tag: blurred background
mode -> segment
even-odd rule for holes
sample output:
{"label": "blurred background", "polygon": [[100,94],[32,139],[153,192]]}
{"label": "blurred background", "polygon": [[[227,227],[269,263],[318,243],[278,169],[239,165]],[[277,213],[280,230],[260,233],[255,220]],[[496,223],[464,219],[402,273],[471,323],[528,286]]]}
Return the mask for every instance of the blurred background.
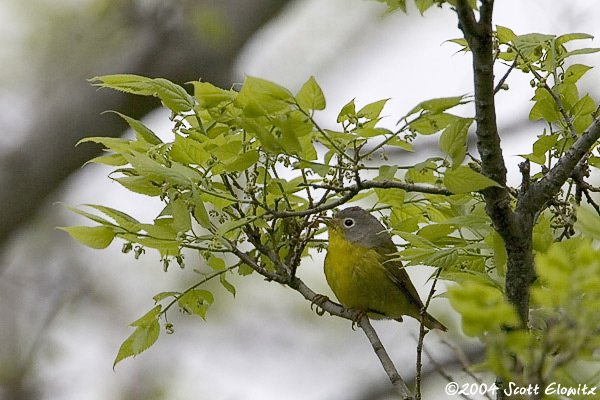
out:
{"label": "blurred background", "polygon": [[[382,18],[385,9],[380,3],[357,0],[8,0],[0,2],[0,283],[0,399],[215,399],[309,399],[338,400],[383,399],[390,395],[390,385],[364,334],[350,330],[350,322],[327,316],[318,317],[297,293],[254,276],[231,279],[238,289],[235,299],[221,287],[213,287],[216,299],[205,322],[198,318],[169,313],[176,333],[162,336],[150,350],[111,369],[119,346],[132,331],[128,325],[153,307],[152,296],[161,291],[182,290],[199,279],[193,269],[204,269],[201,259],[190,254],[183,270],[173,267],[165,274],[157,253],[149,252],[136,261],[131,254],[123,254],[117,241],[104,251],[88,249],[54,227],[87,223],[57,204],[104,204],[127,212],[141,220],[149,220],[163,207],[155,199],[133,194],[106,178],[109,168],[83,164],[100,150],[91,144],[74,146],[82,137],[131,135],[118,115],[101,113],[113,109],[141,119],[162,137],[169,139],[168,117],[156,99],[131,96],[94,88],[85,80],[103,74],[127,73],[166,78],[181,84],[198,78],[226,88],[243,81],[245,74],[273,80],[295,92],[313,74],[324,90],[328,108],[317,116],[324,127],[333,128],[339,109],[354,97],[358,106],[389,97],[383,124],[393,126],[398,118],[423,99],[472,93],[471,58],[446,40],[460,37],[454,12],[433,8],[422,18],[411,3],[408,16],[399,13]],[[566,2],[559,0],[497,1],[495,21],[519,34],[534,32],[560,34],[571,32],[598,33],[599,6],[592,0]],[[507,82],[511,90],[497,94],[499,123],[511,175],[516,180],[518,155],[531,152],[530,146],[543,127],[528,121],[531,77],[514,73]],[[374,324],[402,374],[409,382],[413,380],[417,323],[409,319],[403,324],[382,321]],[[455,334],[431,334],[425,340],[430,354],[460,383],[470,382],[460,371],[457,352],[441,342],[456,341],[473,360],[478,359],[477,345]],[[299,274],[315,291],[330,295],[322,273],[323,254],[315,254],[303,264]],[[426,356],[425,398],[443,399],[444,382]],[[392,155],[402,166],[435,152],[435,138],[415,143],[416,157],[406,152]],[[444,300],[435,300],[429,309],[455,332],[460,328]],[[598,70],[592,70],[581,80],[581,90],[598,99]],[[409,272],[424,297],[429,270],[410,268]],[[598,55],[577,58],[579,63],[598,64]],[[472,115],[472,104],[462,110]]]}

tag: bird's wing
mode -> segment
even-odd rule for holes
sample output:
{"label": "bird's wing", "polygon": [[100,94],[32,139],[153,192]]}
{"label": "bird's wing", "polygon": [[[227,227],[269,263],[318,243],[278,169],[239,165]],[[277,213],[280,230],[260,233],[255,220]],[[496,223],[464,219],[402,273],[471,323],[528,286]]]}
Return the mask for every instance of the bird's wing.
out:
{"label": "bird's wing", "polygon": [[377,252],[381,255],[384,261],[383,265],[388,276],[407,297],[411,302],[417,305],[420,308],[424,307],[416,289],[412,283],[407,273],[402,264],[399,260],[393,260],[393,258],[390,254],[397,252],[396,246],[387,232],[385,232],[385,235],[381,234],[381,240],[379,244],[376,248]]}

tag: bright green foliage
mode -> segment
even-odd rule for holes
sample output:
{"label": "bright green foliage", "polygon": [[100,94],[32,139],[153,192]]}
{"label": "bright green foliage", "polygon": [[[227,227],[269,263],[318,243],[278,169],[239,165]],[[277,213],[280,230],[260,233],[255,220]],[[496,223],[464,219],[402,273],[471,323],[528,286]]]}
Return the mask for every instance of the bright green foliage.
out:
{"label": "bright green foliage", "polygon": [[533,152],[522,156],[537,164],[549,165],[566,151],[575,137],[582,134],[590,125],[597,108],[593,99],[587,94],[581,96],[575,83],[592,67],[581,64],[568,64],[569,58],[573,56],[598,52],[600,48],[581,48],[569,51],[566,45],[575,40],[592,39],[591,35],[576,33],[559,36],[542,34],[533,34],[517,35],[508,28],[497,26],[496,36],[500,44],[498,58],[507,62],[515,63],[515,67],[532,75],[531,85],[536,89],[532,99],[534,103],[529,115],[530,120],[543,119],[549,127],[534,145]]}
{"label": "bright green foliage", "polygon": [[72,227],[64,227],[59,229],[67,231],[73,238],[92,248],[101,249],[108,247],[115,237],[115,231],[109,227],[105,226],[88,227],[84,226],[74,226]]}
{"label": "bright green foliage", "polygon": [[494,186],[499,186],[497,183],[481,174],[466,166],[461,165],[447,172],[444,177],[444,183],[447,188],[454,193],[465,193],[482,190],[487,187]]}
{"label": "bright green foliage", "polygon": [[[446,3],[452,6],[456,6],[456,0],[414,0],[415,5],[421,14],[422,15],[430,8],[434,5],[440,6]],[[399,10],[405,13],[407,12],[406,4],[406,0],[374,0],[383,3],[387,4],[387,9],[386,14],[388,14]],[[477,6],[477,0],[467,0],[467,2],[474,10]]]}
{"label": "bright green foliage", "polygon": [[126,358],[137,355],[147,349],[155,343],[159,336],[160,330],[160,326],[158,320],[161,310],[161,305],[155,307],[142,317],[130,325],[135,328],[135,331],[129,336],[121,346],[114,362],[113,367],[119,362]]}
{"label": "bright green foliage", "polygon": [[[151,311],[131,325],[136,329],[120,348],[115,363],[144,351],[158,339],[161,323],[169,334],[174,328],[167,320],[167,311],[173,307],[204,320],[217,295],[201,285],[216,278],[225,290],[235,296],[236,289],[227,278],[235,270],[241,277],[256,272],[281,283],[289,283],[303,259],[324,246],[313,237],[321,232],[318,219],[324,212],[367,197],[401,244],[396,256],[407,265],[428,265],[439,269],[439,279],[454,282],[446,296],[461,318],[463,332],[479,338],[487,347],[486,368],[513,382],[525,382],[541,372],[544,379],[564,379],[571,360],[595,356],[599,320],[591,311],[600,308],[600,256],[588,240],[576,239],[555,243],[574,235],[576,193],[572,177],[565,189],[537,219],[532,237],[539,279],[532,294],[531,330],[510,330],[520,322],[505,298],[504,287],[508,257],[502,237],[493,228],[480,192],[501,185],[481,173],[480,161],[467,152],[467,140],[474,119],[454,112],[472,99],[467,94],[422,101],[405,114],[393,128],[383,126],[387,98],[362,105],[359,99],[349,100],[325,129],[313,117],[327,106],[324,94],[313,76],[295,94],[276,83],[249,76],[239,91],[222,89],[207,82],[189,82],[192,93],[164,79],[153,79],[132,75],[114,75],[93,78],[94,85],[133,94],[158,97],[171,112],[171,133],[163,140],[141,122],[116,112],[135,133],[135,139],[95,137],[82,140],[101,144],[109,154],[90,160],[113,168],[109,177],[131,191],[160,199],[165,206],[152,221],[142,222],[118,210],[96,204],[71,209],[97,225],[62,228],[85,245],[102,250],[116,239],[124,241],[123,252],[139,257],[151,248],[159,253],[165,272],[173,262],[184,268],[186,254],[197,253],[205,264],[201,279],[185,290],[158,293]],[[590,48],[567,50],[572,41],[591,38],[581,33],[559,36],[536,34],[517,35],[510,29],[498,26],[495,35],[498,44],[497,63],[504,63],[532,76],[533,99],[530,120],[542,119],[548,125],[522,157],[550,169],[592,122],[597,107],[590,95],[580,95],[577,82],[591,67],[567,63],[572,56],[598,51]],[[439,133],[439,154],[407,167],[387,158],[391,151],[413,151],[412,141]],[[597,221],[581,209],[580,229],[591,238],[600,239]],[[434,5],[453,1],[415,0],[416,8],[422,13]],[[407,9],[405,0],[382,0],[390,11]],[[588,158],[590,166],[600,166],[600,154]],[[523,374],[515,375],[514,360],[524,367]],[[452,41],[469,51],[464,38]]]}
{"label": "bright green foliage", "polygon": [[[485,339],[490,342],[487,364],[495,372],[509,380],[517,382],[537,381],[541,378],[541,383],[557,382],[566,386],[572,385],[571,374],[579,360],[598,362],[600,316],[597,311],[600,304],[600,252],[594,248],[589,240],[575,238],[551,245],[545,253],[538,254],[536,258],[536,271],[538,275],[538,282],[532,289],[532,327],[531,331],[505,332]],[[524,373],[520,376],[516,375],[510,365],[516,359],[524,368]],[[505,348],[512,350],[512,357],[507,357]],[[600,222],[596,214],[594,218],[596,223]],[[591,385],[598,384],[592,380]]]}
{"label": "bright green foliage", "polygon": [[462,327],[465,334],[472,336],[480,336],[496,334],[500,333],[503,327],[518,325],[518,317],[512,307],[506,300],[501,290],[491,286],[480,283],[476,281],[468,281],[458,286],[454,286],[448,291],[448,295],[451,305],[462,315]]}
{"label": "bright green foliage", "polygon": [[[235,295],[235,288],[225,277],[235,268],[243,275],[253,270],[240,263],[229,265],[218,254],[230,253],[249,240],[254,248],[245,254],[268,271],[283,273],[281,265],[255,246],[277,246],[280,258],[298,263],[308,252],[315,229],[316,212],[307,213],[308,218],[280,218],[277,213],[307,210],[336,201],[344,194],[343,189],[324,192],[318,186],[326,184],[341,188],[353,181],[375,153],[385,155],[386,148],[395,147],[412,150],[410,143],[418,134],[427,135],[443,130],[439,145],[453,163],[451,172],[445,159],[435,158],[415,166],[405,173],[404,180],[442,187],[443,183],[455,193],[465,193],[480,190],[496,183],[460,163],[465,159],[467,131],[473,120],[448,113],[450,109],[467,102],[465,95],[423,101],[402,118],[400,127],[394,131],[378,126],[387,98],[358,107],[353,99],[340,110],[337,129],[322,129],[313,118],[314,113],[325,108],[325,97],[314,77],[309,78],[296,95],[275,83],[249,76],[239,92],[221,89],[206,82],[192,82],[193,96],[179,86],[164,80],[128,75],[94,77],[95,85],[136,94],[157,96],[173,114],[172,140],[164,142],[141,122],[117,112],[136,133],[135,140],[97,137],[83,140],[102,144],[109,154],[93,161],[116,167],[109,177],[131,191],[160,198],[165,204],[164,210],[149,223],[141,222],[122,212],[102,206],[88,205],[103,216],[72,208],[100,226],[63,228],[76,239],[93,248],[105,248],[117,237],[125,241],[123,252],[133,252],[136,259],[148,249],[157,249],[166,270],[173,261],[184,267],[184,249],[197,251],[213,271],[206,279],[217,278],[226,290]],[[471,196],[412,195],[407,203],[405,190],[377,188],[353,195],[355,201],[375,193],[380,205],[392,209],[390,224],[411,245],[398,255],[411,262],[449,268],[457,264],[480,272],[492,263],[490,246],[463,239],[457,235],[463,228],[453,218],[467,218],[477,203]],[[141,352],[157,339],[156,325],[172,305],[203,318],[214,300],[213,294],[195,285],[184,292],[167,292],[154,298],[157,303],[172,301],[151,317],[136,322],[136,331],[124,344],[116,361]],[[396,166],[382,166],[375,180],[402,182]],[[471,227],[481,238],[491,234],[487,225],[483,231]]]}

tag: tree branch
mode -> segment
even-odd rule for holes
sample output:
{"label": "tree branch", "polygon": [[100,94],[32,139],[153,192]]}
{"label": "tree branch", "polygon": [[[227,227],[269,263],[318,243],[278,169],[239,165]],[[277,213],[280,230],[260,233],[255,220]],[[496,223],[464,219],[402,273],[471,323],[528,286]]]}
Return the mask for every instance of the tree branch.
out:
{"label": "tree branch", "polygon": [[[502,185],[502,187],[490,187],[482,191],[486,202],[486,212],[490,217],[495,229],[503,239],[507,250],[506,297],[515,308],[520,318],[522,327],[526,327],[529,313],[529,299],[530,287],[535,277],[532,248],[532,234],[536,212],[514,212],[511,206],[510,195],[506,185],[506,169],[500,144],[500,138],[496,123],[493,68],[494,64],[494,48],[492,24],[493,0],[482,0],[480,12],[480,22],[476,21],[473,10],[469,7],[466,0],[457,0],[457,11],[460,26],[473,54],[474,87],[477,127],[476,131],[478,151],[481,159],[482,174]],[[539,198],[534,200],[530,191],[518,197],[520,202],[524,197],[531,198],[533,203],[540,204]]]}
{"label": "tree branch", "polygon": [[[397,371],[391,359],[387,353],[376,332],[371,325],[367,316],[361,315],[358,311],[348,309],[314,292],[299,278],[285,274],[280,274],[268,270],[256,262],[250,255],[238,249],[234,242],[228,241],[232,249],[231,252],[243,262],[268,279],[286,285],[300,293],[304,298],[313,303],[318,300],[318,307],[332,315],[353,321],[360,317],[358,322],[371,344],[384,369],[396,391],[404,400],[413,400],[412,395],[406,384]],[[266,249],[261,249],[271,257],[273,253]],[[280,259],[272,260],[275,264],[281,264]],[[288,272],[291,268],[277,268]]]}
{"label": "tree branch", "polygon": [[[458,0],[457,5],[457,12],[459,20],[459,25],[473,53],[474,87],[477,127],[476,131],[478,151],[480,155],[483,174],[503,186],[506,184],[506,168],[503,157],[496,121],[494,97],[493,54],[493,41],[491,19],[493,7],[493,0],[483,1],[480,16],[481,21],[477,23],[474,13],[465,0]],[[500,187],[490,187],[483,191],[486,202],[486,209],[496,229],[506,241],[511,236],[515,229],[514,218],[507,189]]]}
{"label": "tree branch", "polygon": [[[358,322],[360,326],[369,340],[374,350],[397,393],[403,400],[413,400],[412,395],[406,384],[397,371],[392,361],[378,337],[376,332],[371,325],[367,316],[363,315]],[[343,318],[351,320],[356,320],[357,312],[346,308],[328,299],[319,303],[319,307],[331,314]],[[314,302],[319,296],[307,286],[303,281],[294,276],[288,286],[302,294],[305,299]]]}
{"label": "tree branch", "polygon": [[567,151],[542,179],[531,184],[531,188],[527,196],[521,198],[517,206],[518,210],[537,212],[544,208],[549,201],[556,195],[562,186],[571,175],[578,162],[582,159],[592,146],[600,137],[600,118],[596,118],[589,127]]}
{"label": "tree branch", "polygon": [[392,361],[378,337],[375,330],[373,329],[367,316],[363,315],[359,322],[360,325],[371,344],[382,365],[397,393],[405,400],[412,400],[413,397],[410,391],[401,377],[398,373]]}
{"label": "tree branch", "polygon": [[402,189],[408,192],[416,192],[449,196],[453,194],[449,189],[417,184],[411,184],[394,181],[377,181],[365,180],[351,186],[345,187],[338,187],[332,186],[311,184],[310,186],[316,188],[325,189],[337,192],[346,192],[339,198],[333,202],[319,205],[315,207],[297,211],[291,211],[287,210],[281,211],[274,210],[266,207],[260,202],[255,203],[265,210],[271,215],[278,218],[294,217],[310,215],[333,209],[349,201],[362,190],[374,188],[395,188]]}

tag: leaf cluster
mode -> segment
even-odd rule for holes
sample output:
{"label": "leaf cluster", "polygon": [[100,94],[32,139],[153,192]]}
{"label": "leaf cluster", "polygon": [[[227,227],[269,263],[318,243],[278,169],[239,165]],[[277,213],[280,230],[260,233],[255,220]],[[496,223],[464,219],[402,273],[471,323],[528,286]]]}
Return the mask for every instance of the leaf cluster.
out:
{"label": "leaf cluster", "polygon": [[[481,173],[481,161],[468,153],[467,138],[474,121],[450,111],[472,100],[466,95],[430,99],[417,104],[390,129],[381,125],[387,98],[358,107],[354,98],[342,107],[333,126],[321,127],[314,115],[326,107],[325,96],[313,76],[295,94],[276,83],[248,76],[239,91],[219,88],[205,81],[190,82],[192,93],[167,80],[128,75],[113,75],[93,78],[96,86],[157,98],[171,111],[169,140],[163,139],[139,121],[117,112],[135,133],[135,139],[96,137],[82,140],[101,144],[108,153],[90,161],[112,167],[109,177],[130,191],[160,199],[165,206],[152,222],[142,222],[120,211],[97,204],[71,209],[97,225],[61,228],[91,248],[103,249],[117,239],[123,240],[123,251],[138,258],[150,248],[159,252],[165,271],[173,261],[184,269],[186,253],[197,252],[208,268],[200,281],[185,290],[164,292],[154,297],[155,307],[131,325],[135,330],[120,348],[115,363],[148,349],[159,337],[161,320],[167,333],[174,331],[166,312],[174,307],[187,314],[205,318],[216,296],[201,285],[215,278],[234,296],[236,289],[226,278],[234,271],[243,276],[255,272],[271,280],[297,288],[296,271],[305,257],[324,248],[318,219],[326,212],[358,199],[368,201],[402,244],[396,256],[408,265],[427,265],[440,269],[439,278],[457,283],[445,295],[462,318],[462,331],[489,344],[486,366],[499,375],[518,381],[500,349],[509,348],[525,368],[521,378],[541,371],[545,380],[582,354],[591,354],[595,345],[585,346],[567,335],[595,335],[595,318],[579,311],[584,307],[596,307],[596,297],[583,295],[597,289],[592,281],[577,286],[565,260],[576,258],[582,265],[581,274],[596,274],[596,254],[587,241],[576,239],[553,245],[574,235],[575,207],[592,188],[583,180],[599,158],[589,155],[546,211],[538,213],[532,240],[540,279],[533,296],[540,324],[527,332],[507,330],[518,322],[515,312],[505,299],[506,248],[501,236],[492,227],[481,192],[487,188],[503,186]],[[586,48],[567,51],[566,42],[589,37],[579,34],[558,36],[535,34],[517,36],[507,28],[498,27],[494,35],[497,42],[496,62],[510,64],[508,71],[518,70],[531,75],[535,93],[529,119],[542,119],[548,125],[525,158],[546,168],[528,179],[537,180],[563,156],[590,125],[596,113],[596,104],[588,95],[580,96],[576,83],[590,67],[578,64],[566,65],[568,57],[597,51]],[[401,166],[387,158],[390,151],[413,151],[412,142],[420,137],[438,134],[442,157],[428,158],[414,165]],[[559,349],[565,360],[554,357],[539,358],[548,349]],[[404,9],[404,1],[385,1],[390,8]],[[437,2],[416,1],[422,12]],[[506,188],[516,203],[518,189]],[[468,51],[465,41],[454,40]],[[582,328],[571,333],[571,324]]]}

